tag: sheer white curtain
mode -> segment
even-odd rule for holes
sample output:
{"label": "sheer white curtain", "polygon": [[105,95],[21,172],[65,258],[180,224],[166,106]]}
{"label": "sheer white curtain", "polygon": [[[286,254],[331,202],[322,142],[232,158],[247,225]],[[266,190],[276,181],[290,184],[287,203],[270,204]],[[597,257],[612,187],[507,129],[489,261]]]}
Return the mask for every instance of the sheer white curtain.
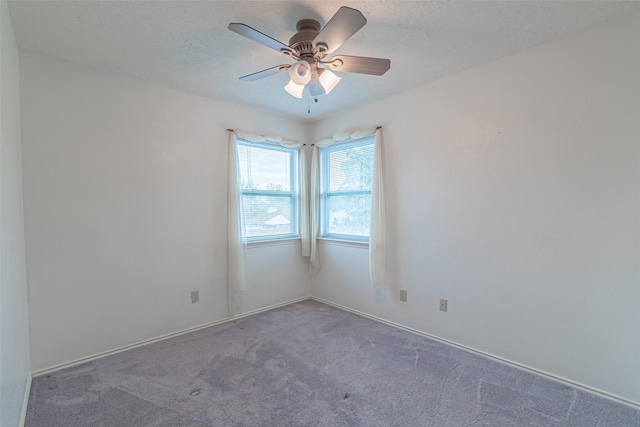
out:
{"label": "sheer white curtain", "polygon": [[309,272],[314,273],[319,271],[321,266],[317,243],[317,239],[320,235],[320,195],[321,191],[320,172],[320,154],[319,149],[330,147],[338,141],[331,138],[318,141],[313,145],[312,150],[310,177],[310,267]]}
{"label": "sheer white curtain", "polygon": [[236,314],[238,309],[240,296],[238,292],[247,290],[245,271],[245,257],[246,241],[243,240],[244,228],[244,224],[242,212],[242,195],[238,155],[236,134],[231,131],[229,135],[228,158],[228,186],[227,190],[228,212],[228,280],[227,287],[228,307],[229,315],[232,316]]}
{"label": "sheer white curtain", "polygon": [[376,129],[375,134],[374,159],[373,168],[371,201],[372,207],[370,221],[369,252],[369,264],[370,280],[373,287],[378,290],[382,290],[386,285],[386,215],[384,189],[384,153],[381,129]]}
{"label": "sheer white curtain", "polygon": [[313,147],[310,178],[311,201],[310,206],[311,229],[310,252],[310,272],[317,272],[321,267],[317,244],[317,239],[320,234],[320,195],[321,191],[320,172],[320,156],[319,149],[329,147],[337,143],[348,142],[370,136],[375,136],[374,157],[372,184],[372,204],[370,222],[369,251],[369,264],[370,280],[373,287],[377,289],[383,289],[386,281],[386,217],[384,191],[384,155],[381,128],[373,127],[353,132],[336,134],[332,137],[317,141]]}
{"label": "sheer white curtain", "polygon": [[310,234],[307,169],[307,151],[303,143],[290,140],[285,140],[279,136],[256,134],[240,130],[232,130],[229,136],[228,187],[228,298],[229,312],[231,316],[236,314],[241,303],[241,291],[249,290],[246,283],[245,263],[246,239],[241,238],[244,234],[244,222],[242,204],[242,193],[237,144],[237,138],[250,142],[262,143],[266,142],[277,144],[286,148],[298,149],[298,199],[300,216],[299,221],[302,244],[302,256],[310,256]]}
{"label": "sheer white curtain", "polygon": [[311,255],[311,239],[310,216],[309,184],[308,180],[307,167],[308,146],[304,145],[299,148],[298,165],[299,174],[298,178],[299,192],[299,206],[300,218],[299,222],[301,239],[301,255],[307,257]]}

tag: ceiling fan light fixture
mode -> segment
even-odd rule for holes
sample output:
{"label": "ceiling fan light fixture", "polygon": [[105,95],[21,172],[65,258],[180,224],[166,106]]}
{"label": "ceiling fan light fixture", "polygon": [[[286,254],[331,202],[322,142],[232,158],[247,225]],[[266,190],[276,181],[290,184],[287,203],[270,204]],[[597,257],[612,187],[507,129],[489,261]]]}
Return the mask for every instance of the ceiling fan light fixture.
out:
{"label": "ceiling fan light fixture", "polygon": [[284,88],[292,97],[303,98],[306,86],[309,95],[317,101],[317,96],[330,93],[341,80],[333,71],[374,75],[380,76],[390,69],[390,59],[342,55],[327,57],[338,49],[368,22],[360,11],[343,5],[327,22],[323,28],[315,19],[301,19],[296,25],[296,32],[289,40],[289,45],[285,44],[245,24],[239,23],[230,23],[228,28],[235,33],[289,56],[296,61],[293,65],[283,64],[240,77],[241,81],[255,81],[285,71],[289,72],[290,80]]}
{"label": "ceiling fan light fixture", "polygon": [[309,63],[301,60],[297,62],[290,67],[289,72],[291,80],[298,85],[306,85],[311,79],[311,67]]}
{"label": "ceiling fan light fixture", "polygon": [[302,98],[305,85],[301,84],[298,84],[292,80],[289,81],[289,82],[284,88],[289,94],[297,98]]}
{"label": "ceiling fan light fixture", "polygon": [[320,73],[319,80],[320,84],[324,89],[326,94],[329,94],[337,85],[341,81],[341,77],[339,77],[330,70],[325,69]]}

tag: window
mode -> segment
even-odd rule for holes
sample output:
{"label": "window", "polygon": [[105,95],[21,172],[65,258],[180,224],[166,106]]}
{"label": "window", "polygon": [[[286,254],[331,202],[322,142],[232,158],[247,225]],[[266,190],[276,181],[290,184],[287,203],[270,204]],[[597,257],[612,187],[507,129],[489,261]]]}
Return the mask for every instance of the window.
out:
{"label": "window", "polygon": [[374,137],[348,143],[338,144],[321,150],[321,172],[322,188],[321,192],[322,226],[321,236],[325,237],[349,240],[355,240],[368,241],[370,221],[372,173],[374,150]]}
{"label": "window", "polygon": [[250,240],[265,240],[294,237],[298,236],[297,214],[296,175],[296,158],[297,151],[273,145],[249,143],[238,139],[238,152],[242,193],[242,210],[245,226],[244,237]]}

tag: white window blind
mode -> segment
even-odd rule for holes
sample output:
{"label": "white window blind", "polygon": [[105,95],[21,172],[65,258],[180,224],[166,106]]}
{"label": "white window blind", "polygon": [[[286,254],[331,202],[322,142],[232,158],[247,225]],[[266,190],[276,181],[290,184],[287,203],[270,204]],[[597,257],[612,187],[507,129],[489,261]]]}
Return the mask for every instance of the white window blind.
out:
{"label": "white window blind", "polygon": [[245,237],[249,240],[264,240],[278,238],[296,237],[298,233],[296,182],[296,150],[265,144],[259,144],[238,140],[238,152],[242,193],[242,209],[245,227]]}
{"label": "white window blind", "polygon": [[337,144],[321,150],[321,161],[322,191],[321,195],[322,211],[322,237],[355,240],[368,240],[370,223],[371,207],[371,192],[374,149],[374,137],[343,144]]}

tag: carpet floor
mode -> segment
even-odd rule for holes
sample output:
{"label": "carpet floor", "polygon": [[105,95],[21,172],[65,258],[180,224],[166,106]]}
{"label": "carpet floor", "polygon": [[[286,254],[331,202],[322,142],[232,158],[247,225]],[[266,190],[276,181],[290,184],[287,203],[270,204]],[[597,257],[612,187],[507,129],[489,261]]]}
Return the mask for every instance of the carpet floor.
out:
{"label": "carpet floor", "polygon": [[640,411],[456,348],[313,301],[309,300],[148,345],[34,378],[28,408],[26,427],[84,426],[125,427],[150,426],[403,426],[640,426]]}

